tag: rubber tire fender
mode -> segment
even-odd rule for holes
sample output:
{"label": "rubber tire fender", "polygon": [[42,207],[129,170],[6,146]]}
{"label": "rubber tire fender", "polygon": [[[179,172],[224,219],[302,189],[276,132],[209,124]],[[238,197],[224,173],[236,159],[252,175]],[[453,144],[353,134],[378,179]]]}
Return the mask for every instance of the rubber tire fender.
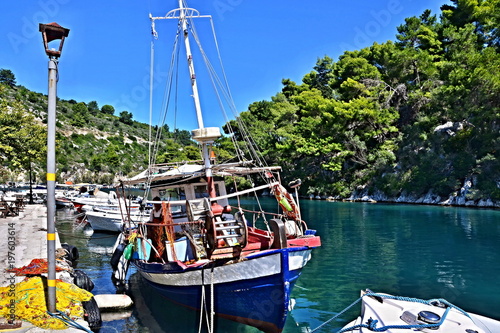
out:
{"label": "rubber tire fender", "polygon": [[81,302],[84,309],[84,319],[88,322],[89,326],[92,331],[95,331],[102,326],[102,319],[100,311],[94,297],[93,297],[88,301]]}
{"label": "rubber tire fender", "polygon": [[70,245],[66,243],[62,243],[61,246],[68,252],[67,257],[69,261],[73,262],[79,259],[79,253],[78,249],[74,246]]}
{"label": "rubber tire fender", "polygon": [[84,271],[75,269],[73,273],[74,280],[74,284],[80,288],[90,292],[94,289],[94,284],[92,280],[88,277]]}

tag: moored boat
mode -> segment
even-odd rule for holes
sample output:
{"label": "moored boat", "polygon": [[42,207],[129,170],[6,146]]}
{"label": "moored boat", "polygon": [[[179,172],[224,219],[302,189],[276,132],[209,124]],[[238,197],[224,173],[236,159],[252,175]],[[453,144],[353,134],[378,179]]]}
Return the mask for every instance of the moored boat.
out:
{"label": "moored boat", "polygon": [[[194,105],[199,127],[192,131],[192,138],[199,144],[202,160],[196,161],[150,165],[147,170],[132,178],[122,179],[122,185],[133,185],[144,184],[154,206],[150,222],[140,224],[136,230],[127,229],[121,234],[116,243],[112,262],[116,279],[124,279],[129,262],[133,264],[144,279],[161,294],[175,303],[207,313],[207,325],[213,331],[215,315],[256,327],[266,332],[282,332],[289,311],[293,308],[291,292],[303,269],[311,258],[312,250],[321,245],[320,237],[302,221],[299,204],[281,183],[280,167],[265,165],[253,142],[247,142],[246,149],[240,144],[235,151],[237,155],[233,161],[221,163],[214,157],[213,143],[221,136],[219,127],[204,127],[189,36],[195,33],[193,19],[208,17],[185,5],[185,1],[179,0],[179,8],[171,11],[164,17],[151,17],[153,34],[155,34],[155,21],[166,19],[178,20],[177,36],[183,36]],[[250,195],[256,195],[265,190],[276,198],[276,211],[266,211],[261,207],[256,210],[248,210],[241,206],[239,198]],[[245,177],[258,184],[246,189],[238,189],[235,182],[230,194],[226,189],[226,181],[232,184],[236,177]],[[294,191],[297,199],[300,180],[289,185]],[[229,204],[231,197],[234,201],[234,207]]]}
{"label": "moored boat", "polygon": [[374,332],[400,333],[417,331],[431,333],[487,333],[500,332],[500,321],[465,311],[443,299],[424,300],[372,292],[368,290],[361,293],[361,315],[336,333],[345,332],[363,333]]}
{"label": "moored boat", "polygon": [[112,191],[108,194],[104,192],[99,192],[99,195],[93,196],[85,196],[73,197],[70,199],[76,211],[79,213],[92,210],[101,211],[112,211],[116,212],[132,210],[130,211],[139,211],[140,204],[132,201],[128,199],[118,198],[116,192]]}
{"label": "moored boat", "polygon": [[124,228],[128,227],[129,222],[131,226],[135,226],[140,222],[145,222],[150,218],[142,212],[130,213],[131,214],[122,213],[119,211],[86,211],[85,216],[89,224],[94,231],[108,232],[113,233],[118,233],[122,232]]}
{"label": "moored boat", "polygon": [[56,209],[67,209],[72,208],[74,207],[72,201],[68,199],[65,197],[56,197],[55,200],[56,205]]}

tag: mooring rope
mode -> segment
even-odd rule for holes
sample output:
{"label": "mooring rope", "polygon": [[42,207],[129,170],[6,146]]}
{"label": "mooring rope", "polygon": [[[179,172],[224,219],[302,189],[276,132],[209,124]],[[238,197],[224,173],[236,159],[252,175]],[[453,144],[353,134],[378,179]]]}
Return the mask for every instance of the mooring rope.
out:
{"label": "mooring rope", "polygon": [[205,287],[203,282],[203,278],[204,270],[201,271],[202,275],[201,296],[200,312],[199,327],[198,333],[201,333],[202,329],[203,317],[204,309],[206,305],[205,302]]}
{"label": "mooring rope", "polygon": [[312,333],[317,331],[332,321],[338,318],[358,303],[365,297],[376,297],[424,304],[429,305],[433,305],[433,303],[438,302],[446,305],[447,308],[441,319],[438,323],[432,324],[401,325],[389,325],[380,327],[376,327],[378,321],[371,318],[368,320],[366,324],[360,324],[338,330],[334,333],[342,333],[351,331],[362,328],[366,328],[375,332],[383,332],[389,329],[413,329],[434,328],[439,327],[443,323],[451,309],[454,309],[460,312],[469,318],[470,318],[467,312],[445,300],[446,299],[436,299],[424,300],[416,298],[389,295],[373,293],[366,293],[340,312],[317,327],[309,332]]}
{"label": "mooring rope", "polygon": [[212,267],[211,270],[210,292],[211,296],[211,309],[210,318],[209,333],[213,333],[214,331],[214,313],[215,315],[214,308],[214,267]]}
{"label": "mooring rope", "polygon": [[76,328],[84,331],[89,333],[93,333],[92,331],[86,328],[75,321],[68,316],[63,312],[59,310],[55,310],[57,311],[57,313],[53,313],[48,311],[47,312],[49,315],[62,321],[68,325],[72,326]]}

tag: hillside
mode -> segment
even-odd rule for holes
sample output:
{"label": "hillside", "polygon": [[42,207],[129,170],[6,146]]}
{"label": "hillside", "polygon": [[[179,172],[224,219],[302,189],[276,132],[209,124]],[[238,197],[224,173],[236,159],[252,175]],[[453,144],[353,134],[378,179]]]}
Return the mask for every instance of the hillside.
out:
{"label": "hillside", "polygon": [[[284,166],[285,181],[302,178],[301,195],[366,200],[492,206],[500,206],[500,32],[500,0],[468,1],[454,0],[452,5],[443,6],[439,17],[427,10],[418,17],[409,17],[399,28],[394,40],[357,50],[347,51],[336,60],[326,56],[319,58],[311,72],[306,74],[300,83],[283,78],[283,88],[270,100],[254,102],[240,115],[268,163]],[[132,114],[125,111],[115,116],[113,106],[60,100],[58,104],[58,154],[58,181],[112,183],[119,174],[134,174],[146,168],[148,157],[148,126],[133,120]],[[0,152],[3,159],[2,181],[25,177],[30,165],[37,170],[37,182],[43,182],[44,168],[42,128],[46,110],[46,96],[15,85],[14,75],[3,69],[0,78]],[[158,162],[199,159],[198,147],[189,139],[189,132],[176,130],[172,132],[167,127],[153,130],[163,132]],[[220,155],[229,156],[226,137],[216,143]],[[237,140],[242,137],[236,121],[230,121]]]}
{"label": "hillside", "polygon": [[399,27],[395,40],[342,54],[337,61],[327,56],[319,59],[312,71],[304,76],[300,84],[284,78],[282,90],[269,101],[254,102],[240,117],[250,126],[254,138],[264,149],[264,154],[270,162],[283,165],[291,178],[302,178],[304,195],[383,201],[439,203],[491,206],[492,201],[500,201],[500,29],[500,4],[498,0],[472,1],[456,1],[454,6],[443,6],[439,18],[427,10],[421,16],[408,18]]}
{"label": "hillside", "polygon": [[[134,174],[145,169],[148,165],[149,125],[132,120],[132,115],[127,112],[122,112],[119,117],[114,115],[114,107],[107,105],[99,108],[96,102],[85,103],[72,100],[57,100],[57,128],[56,137],[57,180],[60,184],[69,181],[76,183],[86,182],[111,184],[121,175]],[[0,128],[2,136],[0,138],[0,149],[3,159],[3,167],[0,175],[3,183],[10,181],[28,181],[28,172],[30,163],[35,175],[34,182],[44,183],[46,159],[46,126],[47,95],[31,91],[24,87],[13,84],[9,85],[2,83],[0,87]],[[172,134],[165,125],[161,130],[164,138],[161,142],[159,162],[168,154],[175,160],[183,160],[191,157],[185,155],[197,150],[187,131],[175,130]],[[157,135],[158,128],[154,128],[152,132],[153,137]],[[179,149],[189,145],[190,149]],[[20,129],[31,127],[25,132]]]}

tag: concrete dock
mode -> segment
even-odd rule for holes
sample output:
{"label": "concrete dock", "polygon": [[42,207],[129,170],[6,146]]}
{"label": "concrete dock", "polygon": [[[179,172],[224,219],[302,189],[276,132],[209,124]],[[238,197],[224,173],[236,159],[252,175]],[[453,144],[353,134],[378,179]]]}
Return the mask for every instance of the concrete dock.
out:
{"label": "concrete dock", "polygon": [[[14,274],[5,270],[14,267],[19,268],[29,264],[32,259],[47,259],[47,209],[45,205],[27,205],[20,211],[18,216],[11,216],[0,219],[0,287],[10,286],[14,278]],[[8,332],[27,332],[31,333],[46,332],[58,332],[62,333],[77,332],[83,332],[82,330],[74,328],[70,328],[62,330],[47,330],[39,328],[27,322],[23,322],[22,327],[15,330],[9,329]],[[76,322],[89,330],[87,322],[82,319]],[[58,235],[56,235],[56,249],[61,247]],[[16,283],[22,281],[25,277],[15,277]],[[0,323],[7,320],[0,318]]]}

